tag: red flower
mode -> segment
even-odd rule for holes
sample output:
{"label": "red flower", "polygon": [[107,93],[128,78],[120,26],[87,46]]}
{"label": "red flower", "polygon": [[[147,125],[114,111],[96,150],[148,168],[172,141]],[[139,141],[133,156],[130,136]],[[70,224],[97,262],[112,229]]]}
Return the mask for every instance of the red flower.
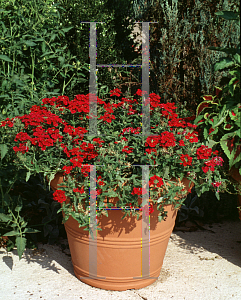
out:
{"label": "red flower", "polygon": [[160,136],[158,135],[154,136],[151,136],[147,137],[146,141],[145,146],[155,147],[160,141]]}
{"label": "red flower", "polygon": [[147,94],[147,91],[143,91],[143,93],[141,89],[138,89],[136,93],[134,95],[142,96],[142,94]]}
{"label": "red flower", "polygon": [[66,201],[65,191],[60,190],[56,190],[53,194],[53,198],[54,200],[60,202],[58,203],[62,203]]}
{"label": "red flower", "polygon": [[172,132],[164,131],[166,132],[162,132],[160,138],[160,145],[164,147],[174,147],[176,144],[176,140],[174,134]]}
{"label": "red flower", "polygon": [[223,183],[221,182],[213,182],[215,183],[211,183],[214,187],[218,187]]}
{"label": "red flower", "polygon": [[77,188],[75,188],[74,187],[73,192],[77,192],[82,194],[85,193],[83,186],[81,189]]}
{"label": "red flower", "polygon": [[[164,184],[162,178],[156,175],[155,175],[151,177],[149,181],[149,186],[153,185],[157,185],[155,186],[160,187]],[[154,182],[157,181],[157,183]]]}
{"label": "red flower", "polygon": [[180,146],[185,146],[185,144],[183,140],[180,140],[179,143]]}
{"label": "red flower", "polygon": [[112,122],[112,119],[116,119],[115,116],[107,113],[105,113],[104,116],[99,117],[98,119],[102,119],[107,122],[110,123]]}
{"label": "red flower", "polygon": [[212,154],[212,149],[206,146],[202,145],[202,146],[198,148],[196,154],[197,154],[197,158],[200,159],[208,159]]}
{"label": "red flower", "polygon": [[134,151],[131,151],[135,149],[130,147],[128,151],[128,146],[124,146],[124,149],[123,147],[122,152],[131,153]]}
{"label": "red flower", "polygon": [[24,144],[25,143],[21,143],[20,142],[19,147],[13,147],[13,151],[14,149],[15,153],[17,152],[21,152],[23,154],[29,151],[29,149],[26,145],[26,143]]}
{"label": "red flower", "polygon": [[198,142],[198,136],[196,132],[192,132],[191,134],[190,132],[184,137],[187,139],[192,143]]}
{"label": "red flower", "polygon": [[183,164],[183,166],[192,165],[192,156],[191,158],[188,154],[184,155],[182,154],[180,158],[182,161],[183,162],[179,164]]}
{"label": "red flower", "polygon": [[23,132],[19,132],[16,136],[14,141],[19,141],[17,140],[23,141],[30,140],[30,137],[27,133]]}
{"label": "red flower", "polygon": [[64,166],[62,169],[65,171],[63,175],[70,174],[71,170],[72,172],[73,166]]}
{"label": "red flower", "polygon": [[206,162],[205,161],[205,165],[206,166],[202,167],[203,172],[206,173],[210,170],[213,172],[215,171],[215,166],[217,165],[222,166],[224,161],[221,157],[215,156],[217,157],[214,157],[210,160]]}
{"label": "red flower", "polygon": [[7,125],[9,127],[13,127],[13,122],[8,118],[6,118],[5,121],[2,121],[0,127],[5,127]]}
{"label": "red flower", "polygon": [[147,192],[145,188],[142,189],[141,187],[138,188],[134,187],[132,193],[130,194],[135,195],[135,194],[138,195],[142,195],[142,190],[144,195],[145,194],[147,193]]}
{"label": "red flower", "polygon": [[121,91],[117,88],[115,89],[110,91],[110,96],[112,97],[113,96],[117,96],[117,97],[121,96]]}
{"label": "red flower", "polygon": [[147,147],[146,152],[150,154],[150,153],[155,152],[153,153],[157,153],[157,150],[156,149],[148,148]]}

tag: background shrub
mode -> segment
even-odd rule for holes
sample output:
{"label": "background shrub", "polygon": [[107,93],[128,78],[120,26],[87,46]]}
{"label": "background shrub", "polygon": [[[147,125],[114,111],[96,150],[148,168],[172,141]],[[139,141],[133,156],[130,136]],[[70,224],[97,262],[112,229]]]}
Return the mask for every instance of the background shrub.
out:
{"label": "background shrub", "polygon": [[82,63],[71,52],[65,38],[71,27],[64,27],[61,21],[61,14],[65,10],[58,3],[54,4],[49,0],[10,0],[0,2],[0,35],[1,33],[0,46],[1,51],[0,60],[0,120],[5,118],[23,114],[34,104],[39,104],[42,98],[51,97],[63,94],[71,94],[75,87],[82,82],[89,82],[84,78],[83,69],[88,69],[87,65]]}
{"label": "background shrub", "polygon": [[216,16],[215,12],[224,10],[238,12],[239,10],[239,1],[235,0],[214,1],[206,0],[204,1],[168,0],[151,1],[135,0],[134,5],[136,16],[140,21],[155,21],[159,23],[150,25],[151,31],[150,51],[151,59],[151,75],[150,90],[157,93],[161,96],[163,101],[178,101],[184,103],[186,102],[189,109],[194,113],[197,104],[201,102],[201,96],[212,93],[214,86],[219,84],[222,77],[226,77],[227,83],[232,76],[226,71],[218,72],[214,73],[213,65],[219,58],[226,54],[213,51],[206,49],[210,46],[221,47],[237,47],[239,43],[240,30],[240,26],[233,21],[230,22]]}

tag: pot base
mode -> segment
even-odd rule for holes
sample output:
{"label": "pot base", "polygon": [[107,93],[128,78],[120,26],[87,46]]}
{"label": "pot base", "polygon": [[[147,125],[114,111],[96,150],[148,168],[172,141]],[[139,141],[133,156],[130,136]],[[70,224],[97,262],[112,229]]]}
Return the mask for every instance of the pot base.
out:
{"label": "pot base", "polygon": [[[88,233],[78,226],[78,222],[70,217],[65,224],[74,270],[76,277],[86,284],[103,289],[121,291],[129,289],[139,289],[147,286],[153,283],[157,280],[160,273],[169,239],[174,226],[177,213],[170,204],[165,207],[168,212],[166,220],[158,223],[158,212],[155,207],[154,213],[150,215],[150,235],[148,239],[142,239],[142,219],[137,220],[136,217],[127,217],[121,221],[123,214],[121,211],[108,211],[108,218],[104,216],[98,218],[101,224],[102,231],[98,231],[96,240],[92,240]],[[148,230],[148,226],[144,229]]]}

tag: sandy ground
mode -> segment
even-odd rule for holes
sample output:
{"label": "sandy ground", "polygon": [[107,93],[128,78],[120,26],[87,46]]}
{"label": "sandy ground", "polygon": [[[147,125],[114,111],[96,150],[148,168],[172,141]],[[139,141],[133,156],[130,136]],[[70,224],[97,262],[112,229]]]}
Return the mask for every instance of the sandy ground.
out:
{"label": "sandy ground", "polygon": [[0,300],[30,300],[81,299],[99,300],[120,299],[134,299],[138,300],[145,299],[178,299],[225,300],[230,299],[241,300],[241,221],[226,221],[222,223],[204,226],[205,230],[189,232],[176,231],[172,233],[168,246],[161,273],[157,281],[148,287],[139,290],[115,291],[108,291],[88,286],[77,279],[74,275],[70,256],[58,246],[45,245],[39,244],[39,250],[26,250],[22,259],[19,261],[16,250],[8,253],[1,247],[0,252]]}

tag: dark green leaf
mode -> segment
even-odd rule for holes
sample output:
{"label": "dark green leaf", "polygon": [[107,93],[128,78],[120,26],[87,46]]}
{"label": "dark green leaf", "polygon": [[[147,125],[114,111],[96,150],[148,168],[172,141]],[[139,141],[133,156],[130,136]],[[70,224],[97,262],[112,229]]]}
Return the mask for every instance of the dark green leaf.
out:
{"label": "dark green leaf", "polygon": [[73,26],[66,28],[62,28],[62,31],[67,32],[73,28]]}
{"label": "dark green leaf", "polygon": [[234,59],[238,62],[236,63],[240,64],[240,54],[236,53],[234,56]]}
{"label": "dark green leaf", "polygon": [[210,50],[213,50],[223,52],[228,54],[235,55],[237,53],[237,49],[233,48],[228,48],[218,47],[214,47],[212,46],[207,48]]}
{"label": "dark green leaf", "polygon": [[216,63],[215,63],[214,67],[214,71],[222,70],[229,67],[234,66],[235,64],[231,58],[220,58],[218,62]]}
{"label": "dark green leaf", "polygon": [[13,62],[8,56],[4,55],[0,55],[0,59],[1,59],[8,62]]}
{"label": "dark green leaf", "polygon": [[36,229],[29,228],[25,228],[24,231],[24,233],[33,233],[42,232]]}
{"label": "dark green leaf", "polygon": [[17,237],[16,240],[17,251],[19,256],[19,259],[21,259],[21,258],[26,246],[26,238],[22,237]]}
{"label": "dark green leaf", "polygon": [[6,144],[0,144],[1,157],[1,161],[3,159],[8,151],[8,148]]}
{"label": "dark green leaf", "polygon": [[21,205],[17,205],[15,208],[16,213],[17,212],[20,212],[22,208],[22,206]]}
{"label": "dark green leaf", "polygon": [[5,222],[9,222],[7,221],[11,220],[11,216],[10,218],[9,216],[2,213],[0,213],[0,221]]}
{"label": "dark green leaf", "polygon": [[9,232],[8,232],[3,235],[4,236],[19,236],[19,232],[14,230]]}
{"label": "dark green leaf", "polygon": [[218,11],[220,12],[215,12],[216,15],[226,20],[239,20],[239,13],[231,11]]}
{"label": "dark green leaf", "polygon": [[27,46],[36,46],[37,44],[32,41],[28,40],[26,41],[24,41]]}

